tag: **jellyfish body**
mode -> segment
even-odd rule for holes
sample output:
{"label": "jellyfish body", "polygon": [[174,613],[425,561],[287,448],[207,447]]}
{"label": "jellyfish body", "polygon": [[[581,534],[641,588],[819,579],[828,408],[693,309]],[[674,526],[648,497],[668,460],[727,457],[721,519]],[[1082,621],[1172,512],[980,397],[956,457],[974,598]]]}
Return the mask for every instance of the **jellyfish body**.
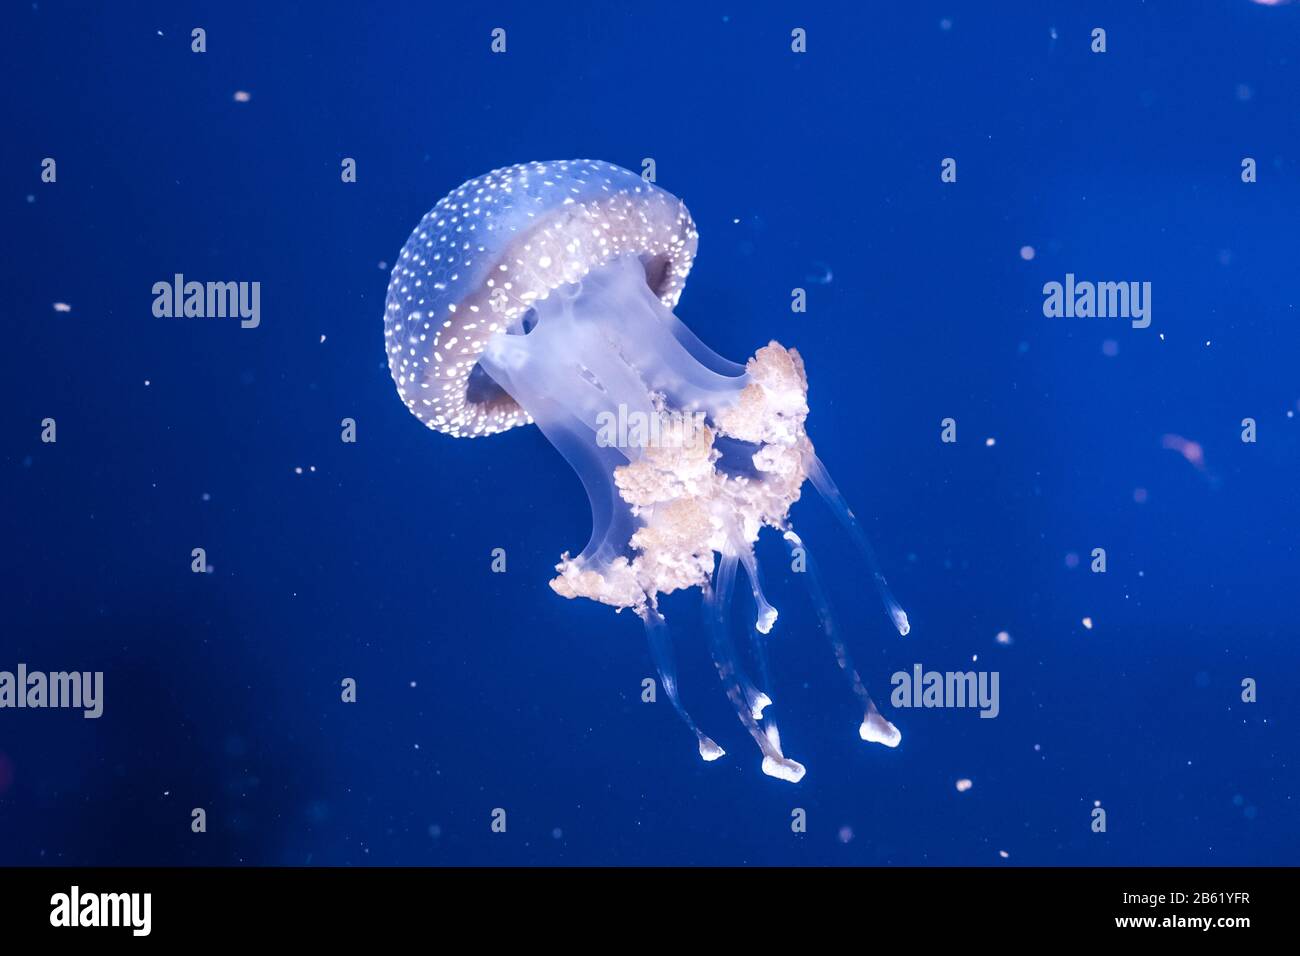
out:
{"label": "jellyfish body", "polygon": [[[807,380],[800,354],[772,340],[741,366],[714,354],[672,313],[694,257],[698,234],[682,201],[615,165],[582,160],[510,166],[466,183],[437,204],[413,231],[392,272],[385,312],[386,349],[397,390],[410,410],[430,428],[458,437],[479,437],[534,422],[573,467],[588,492],[593,534],[580,554],[563,553],[550,586],[558,594],[631,610],[643,621],[665,694],[696,738],[702,759],[713,761],[725,752],[695,724],[679,697],[670,635],[659,607],[659,595],[699,587],[714,663],[739,719],[759,746],[766,774],[797,783],[805,768],[784,755],[772,713],[765,641],[778,616],[763,591],[753,546],[764,526],[782,534],[805,560],[808,590],[837,662],[864,710],[860,738],[896,747],[902,735],[878,712],[845,648],[817,572],[788,516],[809,478],[859,545],[898,633],[909,630],[856,520],[817,457],[806,432]],[[730,611],[737,569],[743,570],[756,607],[752,637],[760,682],[751,681],[731,640]]]}

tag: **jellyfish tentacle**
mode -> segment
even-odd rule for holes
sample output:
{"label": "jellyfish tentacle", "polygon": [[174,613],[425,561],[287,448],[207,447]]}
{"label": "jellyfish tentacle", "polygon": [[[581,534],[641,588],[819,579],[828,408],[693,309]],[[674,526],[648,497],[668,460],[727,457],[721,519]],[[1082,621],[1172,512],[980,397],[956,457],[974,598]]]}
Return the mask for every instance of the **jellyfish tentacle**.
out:
{"label": "jellyfish tentacle", "polygon": [[674,406],[684,409],[704,409],[713,414],[734,403],[749,380],[742,367],[722,359],[698,341],[641,280],[642,267],[635,256],[623,256],[609,262],[601,274],[589,276],[584,284],[582,309],[587,321],[597,321],[609,347],[635,368],[650,390],[666,394]]}
{"label": "jellyfish tentacle", "polygon": [[754,626],[759,633],[765,635],[769,633],[778,616],[778,611],[767,600],[763,591],[758,567],[752,546],[742,541],[739,544],[739,559],[746,573],[756,607],[756,620]]}
{"label": "jellyfish tentacle", "polygon": [[697,738],[700,756],[708,763],[725,755],[725,751],[700,730],[680,701],[677,686],[676,670],[670,634],[665,620],[655,607],[647,605],[641,614],[653,658],[664,690],[677,713]]}
{"label": "jellyfish tentacle", "polygon": [[[636,527],[636,521],[626,503],[617,494],[606,477],[626,459],[617,448],[599,446],[593,439],[589,429],[557,402],[543,395],[530,398],[530,414],[547,439],[571,465],[581,481],[587,494],[592,517],[592,533],[580,556],[581,560],[605,564],[617,556]],[[491,374],[506,377],[501,371],[494,369]]]}
{"label": "jellyfish tentacle", "polygon": [[883,604],[893,624],[901,636],[907,636],[910,631],[908,616],[896,600],[880,568],[874,552],[859,522],[821,461],[815,454],[810,454],[806,463],[807,475],[819,493],[847,530],[867,562]]}
{"label": "jellyfish tentacle", "polygon": [[801,548],[805,571],[803,573],[805,584],[824,633],[840,668],[863,709],[864,717],[859,729],[859,736],[864,741],[881,743],[893,749],[901,742],[901,732],[878,711],[840,635],[815,562],[811,553],[798,535],[791,529],[785,532],[784,537],[792,553]]}
{"label": "jellyfish tentacle", "polygon": [[[759,678],[762,686],[770,692],[773,687],[770,675],[766,642],[766,637],[778,616],[778,612],[765,598],[753,549],[740,538],[733,522],[730,526],[729,535],[733,547],[737,552],[737,556],[730,556],[723,560],[730,560],[733,580],[737,560],[744,567],[756,608],[756,618],[753,627],[748,629],[751,643],[758,666]],[[755,720],[763,719],[765,709],[773,703],[768,693],[757,691],[751,701],[752,714]]]}
{"label": "jellyfish tentacle", "polygon": [[[730,622],[730,611],[738,558],[733,554],[722,554],[719,559],[714,590],[717,609],[723,631],[721,636],[730,658],[735,659],[736,655],[729,636]],[[763,720],[764,712],[772,703],[771,697],[748,679],[737,665],[736,676],[743,692],[753,720]],[[767,676],[765,660],[760,658],[760,677],[764,687],[770,687]],[[705,615],[712,613],[706,596]],[[711,618],[706,622],[711,629],[714,625]]]}
{"label": "jellyfish tentacle", "polygon": [[[499,335],[479,359],[489,377],[523,404],[548,440],[572,466],[586,489],[592,512],[592,533],[579,559],[603,567],[622,553],[637,524],[626,502],[617,493],[609,476],[628,460],[628,450],[599,441],[597,430],[602,410],[616,415],[617,398],[602,391],[581,373],[583,354],[556,356],[560,343],[551,338],[557,330],[553,321],[539,325],[527,336]],[[560,388],[552,380],[554,371],[562,372]]]}
{"label": "jellyfish tentacle", "polygon": [[672,320],[668,324],[671,332],[689,355],[702,365],[719,375],[730,377],[740,378],[746,375],[745,365],[727,359],[711,349],[684,323],[678,319],[672,311],[667,311]]}
{"label": "jellyfish tentacle", "polygon": [[[766,775],[794,783],[802,779],[806,771],[803,765],[785,756],[781,750],[779,734],[774,724],[769,723],[766,730],[759,727],[754,718],[752,703],[746,699],[743,676],[740,671],[735,651],[727,631],[727,606],[719,600],[720,591],[729,591],[723,578],[718,583],[723,586],[715,589],[706,584],[704,593],[705,609],[712,638],[711,643],[714,662],[727,697],[731,701],[741,723],[755,741],[763,755],[762,770]],[[722,575],[724,566],[720,564],[718,574]],[[734,576],[734,562],[730,568]]]}

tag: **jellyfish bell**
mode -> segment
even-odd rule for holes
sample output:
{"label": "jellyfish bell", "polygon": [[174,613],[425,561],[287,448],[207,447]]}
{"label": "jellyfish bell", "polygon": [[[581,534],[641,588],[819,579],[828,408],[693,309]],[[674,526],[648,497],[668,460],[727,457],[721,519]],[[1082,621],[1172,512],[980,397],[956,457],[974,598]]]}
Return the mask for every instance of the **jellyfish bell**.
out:
{"label": "jellyfish bell", "polygon": [[[413,230],[392,270],[385,310],[385,348],[399,397],[426,426],[457,438],[483,437],[534,423],[577,472],[590,500],[593,529],[588,543],[576,557],[564,552],[549,586],[558,594],[631,610],[643,621],[664,691],[710,762],[725,752],[699,729],[680,701],[671,638],[659,606],[659,596],[694,587],[701,590],[714,663],[738,717],[762,751],[765,774],[797,783],[805,767],[784,755],[773,716],[765,641],[779,615],[764,594],[754,546],[764,526],[781,533],[806,565],[808,591],[835,656],[864,711],[860,737],[894,747],[902,736],[876,709],[847,653],[811,558],[790,524],[789,511],[809,479],[848,530],[866,559],[890,617],[901,635],[910,629],[905,614],[893,599],[860,527],[818,458],[806,431],[808,382],[799,352],[771,340],[740,366],[710,351],[673,313],[695,256],[699,235],[683,202],[625,169],[600,161],[574,160],[513,165],[469,181],[438,202]],[[738,566],[744,573],[757,610],[751,638],[762,687],[749,680],[732,641],[729,615]]]}

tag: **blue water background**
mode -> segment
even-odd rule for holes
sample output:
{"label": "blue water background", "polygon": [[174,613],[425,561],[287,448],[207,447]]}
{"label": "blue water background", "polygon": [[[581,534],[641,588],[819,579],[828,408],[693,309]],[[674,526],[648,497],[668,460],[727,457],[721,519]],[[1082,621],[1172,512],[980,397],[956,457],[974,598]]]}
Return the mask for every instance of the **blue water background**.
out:
{"label": "blue water background", "polygon": [[[1300,208],[1300,9],[1239,2],[1039,3],[996,4],[314,4],[10,4],[3,13],[3,350],[0,668],[104,670],[106,715],[0,710],[0,863],[375,864],[1263,864],[1297,860],[1299,420],[1296,209]],[[766,778],[712,671],[693,593],[668,599],[686,701],[729,756],[705,766],[667,704],[639,700],[651,663],[635,617],[553,595],[546,584],[560,552],[582,548],[590,523],[581,485],[535,428],[460,443],[425,429],[398,402],[382,349],[385,270],[424,211],[460,182],[506,163],[580,157],[656,167],[659,184],[688,202],[702,239],[678,315],[719,352],[740,360],[773,338],[802,352],[809,372],[812,440],[864,523],[914,628],[905,640],[890,631],[863,566],[811,490],[792,515],[813,546],[864,676],[883,703],[894,670],[998,670],[1002,712],[885,709],[905,734],[897,751],[857,741],[857,713],[777,538],[759,542],[770,595],[783,613],[773,637],[774,680],[786,751],[810,768],[798,787]],[[262,326],[153,317],[151,286],[179,272],[193,279],[261,281]],[[1153,324],[1043,317],[1042,285],[1065,277],[1152,282]],[[1166,434],[1200,443],[1203,468],[1161,444]],[[190,549],[202,546],[215,571],[191,574]],[[43,157],[58,158],[58,184],[38,181]],[[207,29],[208,53],[189,52],[191,27]],[[341,158],[357,158],[358,183],[340,183]],[[791,288],[808,289],[808,313],[791,313]],[[58,444],[40,443],[42,418],[57,419]],[[808,30],[808,53],[790,52],[791,28]],[[1092,548],[1107,549],[1107,574],[1088,571]],[[338,440],[344,416],[359,423],[355,446]],[[958,159],[958,182],[940,183],[942,158]],[[958,420],[958,443],[938,441],[943,418]],[[339,701],[342,678],[357,679],[358,703]],[[507,28],[508,53],[488,52],[496,26]],[[190,832],[193,807],[207,809],[208,833]],[[1090,831],[1095,801],[1107,811],[1107,833]],[[1107,28],[1108,52],[1089,52],[1095,26]],[[1258,160],[1258,183],[1240,182],[1245,156]],[[1240,441],[1242,418],[1258,420],[1258,442]],[[489,572],[495,547],[507,549],[508,573]],[[1258,680],[1258,703],[1240,701],[1245,677]],[[489,831],[496,807],[508,811],[507,833]],[[808,833],[790,832],[795,808],[807,811]]]}

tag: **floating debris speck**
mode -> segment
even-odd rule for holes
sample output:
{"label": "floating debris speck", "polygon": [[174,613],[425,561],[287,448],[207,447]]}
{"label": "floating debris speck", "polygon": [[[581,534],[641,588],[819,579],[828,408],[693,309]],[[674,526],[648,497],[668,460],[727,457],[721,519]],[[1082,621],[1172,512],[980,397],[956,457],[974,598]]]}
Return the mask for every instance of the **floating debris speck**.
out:
{"label": "floating debris speck", "polygon": [[251,95],[248,91],[240,90],[233,93],[233,101],[240,103],[248,103],[251,99]]}
{"label": "floating debris speck", "polygon": [[1191,464],[1199,470],[1203,470],[1205,466],[1203,448],[1199,443],[1187,439],[1177,434],[1164,434],[1162,438],[1161,444],[1164,449],[1177,451]]}
{"label": "floating debris speck", "polygon": [[955,786],[958,792],[967,792],[972,788],[973,782],[968,778],[957,779]]}
{"label": "floating debris speck", "polygon": [[834,280],[833,272],[829,265],[820,261],[812,262],[813,272],[806,274],[805,278],[808,282],[821,285],[828,285]]}
{"label": "floating debris speck", "polygon": [[65,313],[71,312],[72,308],[70,304],[62,302],[55,302],[53,305],[54,312]]}

